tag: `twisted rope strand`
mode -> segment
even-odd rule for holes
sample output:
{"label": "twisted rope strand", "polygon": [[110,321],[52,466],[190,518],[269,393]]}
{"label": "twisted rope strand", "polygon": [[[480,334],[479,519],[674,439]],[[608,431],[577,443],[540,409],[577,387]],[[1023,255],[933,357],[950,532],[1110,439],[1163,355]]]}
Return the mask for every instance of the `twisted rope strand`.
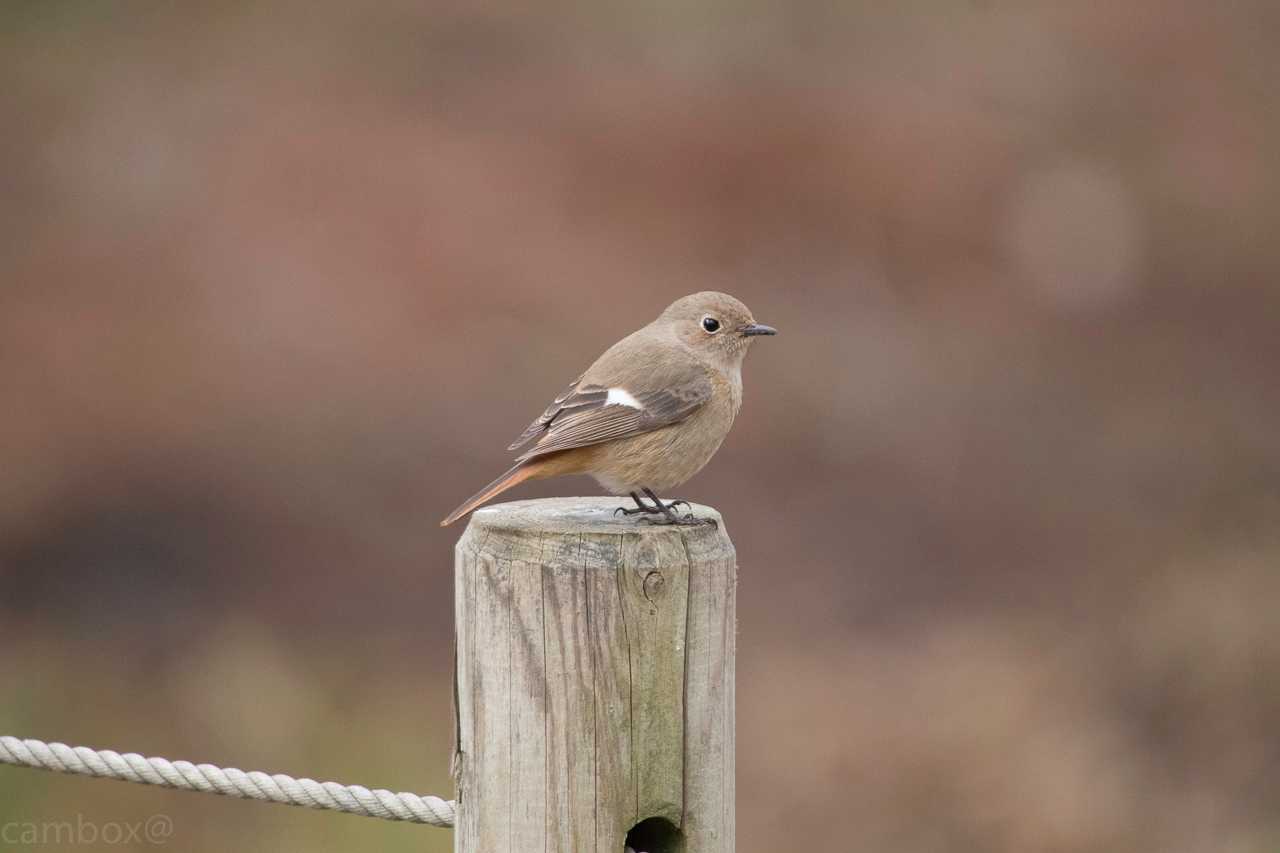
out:
{"label": "twisted rope strand", "polygon": [[323,810],[329,810],[396,821],[405,821],[441,827],[453,827],[456,816],[455,803],[435,797],[329,782],[230,768],[143,756],[135,753],[120,754],[110,750],[98,750],[0,735],[0,763],[101,778],[106,778],[177,789],[203,792]]}

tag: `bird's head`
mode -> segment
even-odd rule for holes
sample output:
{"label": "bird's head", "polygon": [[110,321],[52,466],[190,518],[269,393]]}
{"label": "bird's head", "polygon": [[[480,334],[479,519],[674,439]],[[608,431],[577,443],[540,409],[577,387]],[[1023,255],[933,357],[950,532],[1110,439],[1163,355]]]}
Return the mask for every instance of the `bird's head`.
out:
{"label": "bird's head", "polygon": [[756,322],[750,310],[736,298],[720,292],[705,291],[684,297],[671,304],[662,314],[658,321],[669,325],[681,341],[709,361],[730,366],[739,365],[755,337],[774,335],[778,332],[773,328]]}

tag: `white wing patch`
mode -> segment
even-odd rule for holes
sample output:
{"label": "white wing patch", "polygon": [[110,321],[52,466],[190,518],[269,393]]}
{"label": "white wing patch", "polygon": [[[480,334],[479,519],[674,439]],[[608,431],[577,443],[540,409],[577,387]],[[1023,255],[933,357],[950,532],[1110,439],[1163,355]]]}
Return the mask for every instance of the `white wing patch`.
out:
{"label": "white wing patch", "polygon": [[620,387],[609,388],[605,405],[620,405],[639,410],[643,410],[643,407],[634,396],[625,389]]}

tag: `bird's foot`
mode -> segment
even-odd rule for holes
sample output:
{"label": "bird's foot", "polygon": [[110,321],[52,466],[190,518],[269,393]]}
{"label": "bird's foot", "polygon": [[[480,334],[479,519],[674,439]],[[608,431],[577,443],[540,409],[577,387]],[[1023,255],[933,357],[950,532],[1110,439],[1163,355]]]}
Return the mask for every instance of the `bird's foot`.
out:
{"label": "bird's foot", "polygon": [[631,510],[619,508],[625,515],[644,513],[643,522],[659,525],[698,526],[708,524],[718,526],[714,520],[697,518],[690,512],[682,516],[675,513],[675,508],[682,505],[692,511],[692,504],[685,500],[675,500],[665,504],[651,489],[645,488],[642,492],[653,502],[652,506],[646,505],[635,491],[630,494],[639,509]]}
{"label": "bird's foot", "polygon": [[626,516],[630,516],[640,514],[662,514],[667,511],[661,501],[655,497],[654,499],[654,505],[651,506],[645,503],[637,492],[633,491],[629,495],[636,504],[636,508],[618,507],[614,513],[615,518],[620,513]]}
{"label": "bird's foot", "polygon": [[614,511],[614,516],[621,514],[624,516],[629,516],[645,514],[653,515],[662,513],[662,510],[650,507],[639,507],[635,508],[621,507],[617,507]]}
{"label": "bird's foot", "polygon": [[677,500],[662,506],[662,508],[652,507],[629,508],[625,507],[617,507],[614,512],[615,516],[619,513],[623,515],[628,516],[643,514],[647,514],[652,516],[665,515],[667,510],[674,512],[677,506],[682,505],[691,510],[692,506],[689,502],[682,500]]}

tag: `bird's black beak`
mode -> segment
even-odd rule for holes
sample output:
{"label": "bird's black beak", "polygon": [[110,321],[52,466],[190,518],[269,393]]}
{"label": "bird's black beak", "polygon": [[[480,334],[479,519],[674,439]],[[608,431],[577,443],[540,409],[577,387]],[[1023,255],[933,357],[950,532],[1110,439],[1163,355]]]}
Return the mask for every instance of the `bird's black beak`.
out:
{"label": "bird's black beak", "polygon": [[777,330],[771,326],[755,323],[753,323],[739,328],[739,332],[743,337],[758,336],[771,336],[777,334]]}

